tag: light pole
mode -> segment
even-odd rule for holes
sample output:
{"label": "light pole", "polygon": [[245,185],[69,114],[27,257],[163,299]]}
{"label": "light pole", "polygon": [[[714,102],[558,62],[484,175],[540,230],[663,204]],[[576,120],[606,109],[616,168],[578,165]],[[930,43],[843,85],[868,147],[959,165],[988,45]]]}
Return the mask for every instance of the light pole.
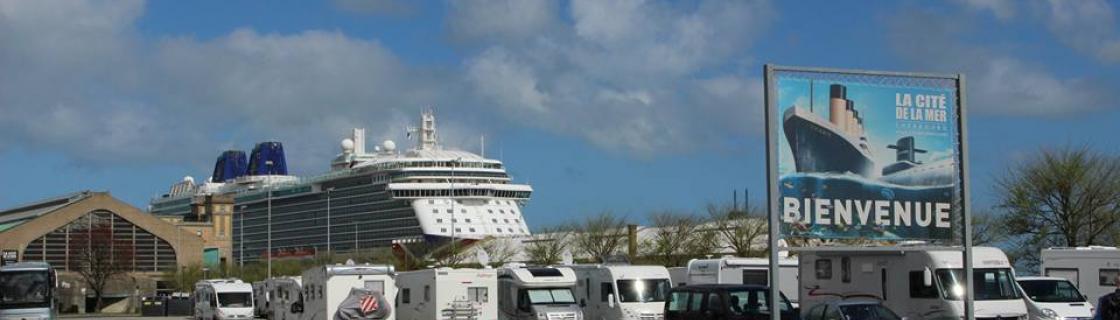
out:
{"label": "light pole", "polygon": [[331,209],[330,200],[331,192],[335,189],[332,187],[326,189],[326,193],[327,197],[326,202],[326,230],[327,236],[326,240],[327,240],[326,250],[328,255],[330,254],[331,246]]}
{"label": "light pole", "polygon": [[272,251],[272,240],[271,236],[272,224],[272,209],[271,204],[272,192],[271,188],[268,192],[267,208],[267,249],[268,247],[267,256],[267,273],[269,278],[272,278],[272,261],[271,257]]}
{"label": "light pole", "polygon": [[243,276],[244,264],[244,218],[245,212],[247,205],[240,206],[241,211],[238,215],[239,221],[240,221],[239,226],[240,231],[239,232],[239,265],[240,271],[239,269],[240,276]]}

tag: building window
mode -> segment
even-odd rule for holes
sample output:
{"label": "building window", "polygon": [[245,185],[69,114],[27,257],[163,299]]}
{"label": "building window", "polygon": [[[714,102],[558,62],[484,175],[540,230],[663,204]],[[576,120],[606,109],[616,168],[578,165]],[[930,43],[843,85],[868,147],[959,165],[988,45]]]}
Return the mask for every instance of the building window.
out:
{"label": "building window", "polygon": [[469,232],[474,233],[476,232],[476,229],[474,228],[469,228]]}
{"label": "building window", "polygon": [[815,263],[815,270],[816,278],[822,280],[827,280],[832,278],[832,265],[830,259],[818,259]]}
{"label": "building window", "polygon": [[470,223],[471,221],[472,220],[468,218],[466,219],[465,220],[466,223]]}
{"label": "building window", "polygon": [[443,221],[443,219],[436,219],[437,224],[438,223],[442,223]]}
{"label": "building window", "polygon": [[434,209],[431,211],[435,214],[438,214],[439,212],[439,210],[438,209]]}

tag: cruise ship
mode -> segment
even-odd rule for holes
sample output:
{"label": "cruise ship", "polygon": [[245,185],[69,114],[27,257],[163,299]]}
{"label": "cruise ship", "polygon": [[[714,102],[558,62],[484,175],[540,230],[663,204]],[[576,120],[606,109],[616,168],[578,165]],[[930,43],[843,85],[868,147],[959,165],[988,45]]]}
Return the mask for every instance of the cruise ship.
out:
{"label": "cruise ship", "polygon": [[312,177],[288,176],[282,145],[277,141],[258,144],[247,161],[243,151],[226,151],[219,157],[211,178],[199,184],[189,177],[172,186],[170,192],[151,201],[150,212],[158,216],[189,216],[192,201],[202,196],[222,195],[232,197],[234,203],[231,235],[233,259],[250,262],[288,252],[348,251],[376,247],[388,247],[397,242],[464,240],[529,235],[522,211],[532,192],[531,186],[513,182],[502,162],[469,152],[443,148],[438,142],[434,113],[430,110],[421,113],[420,126],[409,129],[409,136],[415,138],[415,147],[404,151],[398,150],[395,141],[385,140],[367,153],[364,129],[354,129],[351,136],[341,141],[341,152],[331,161],[329,173]]}

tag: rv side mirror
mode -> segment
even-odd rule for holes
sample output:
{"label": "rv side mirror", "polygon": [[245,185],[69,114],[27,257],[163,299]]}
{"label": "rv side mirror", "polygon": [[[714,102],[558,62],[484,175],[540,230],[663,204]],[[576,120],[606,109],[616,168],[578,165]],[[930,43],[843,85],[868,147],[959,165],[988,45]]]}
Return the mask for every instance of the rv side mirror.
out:
{"label": "rv side mirror", "polygon": [[585,299],[580,299],[580,303],[579,304],[581,308],[585,307],[587,306],[586,301]]}
{"label": "rv side mirror", "polygon": [[608,294],[608,307],[610,308],[614,308],[615,306],[615,297],[613,293],[612,294]]}
{"label": "rv side mirror", "polygon": [[294,313],[302,313],[303,311],[303,304],[300,302],[296,302],[291,305],[291,312]]}
{"label": "rv side mirror", "polygon": [[926,287],[931,287],[933,284],[933,277],[932,272],[927,266],[923,271],[923,285]]}

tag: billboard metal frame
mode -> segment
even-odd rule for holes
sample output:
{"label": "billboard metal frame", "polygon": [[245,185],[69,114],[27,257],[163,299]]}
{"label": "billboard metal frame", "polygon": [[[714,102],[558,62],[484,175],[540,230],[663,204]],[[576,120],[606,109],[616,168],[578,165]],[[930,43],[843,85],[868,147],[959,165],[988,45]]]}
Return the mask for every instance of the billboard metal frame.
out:
{"label": "billboard metal frame", "polygon": [[[770,310],[779,310],[780,291],[774,289],[779,281],[779,251],[801,252],[826,250],[846,252],[867,251],[886,251],[945,250],[962,251],[966,292],[964,300],[965,320],[975,320],[973,294],[974,296],[972,259],[973,253],[971,216],[969,190],[969,175],[967,137],[965,78],[963,74],[950,75],[944,74],[860,70],[786,66],[768,64],[764,66],[764,92],[767,163],[767,188],[769,260]],[[900,77],[952,80],[956,82],[957,106],[955,111],[959,142],[957,160],[960,167],[959,174],[961,209],[961,238],[962,246],[918,246],[908,247],[900,246],[878,247],[789,247],[778,250],[781,237],[778,198],[778,152],[777,111],[776,101],[777,93],[775,74],[781,71]],[[780,312],[771,312],[771,320],[781,320]]]}

